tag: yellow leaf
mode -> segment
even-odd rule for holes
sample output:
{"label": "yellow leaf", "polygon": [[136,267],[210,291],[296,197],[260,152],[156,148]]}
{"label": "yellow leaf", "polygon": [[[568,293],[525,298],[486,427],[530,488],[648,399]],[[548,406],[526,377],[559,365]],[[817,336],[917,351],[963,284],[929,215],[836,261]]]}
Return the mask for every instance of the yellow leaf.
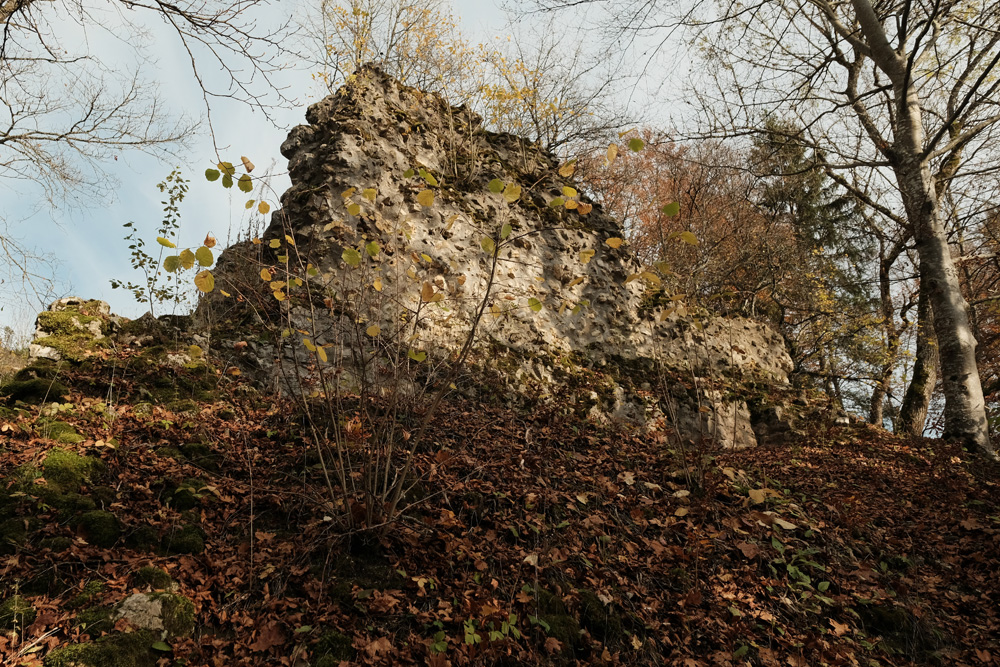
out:
{"label": "yellow leaf", "polygon": [[201,292],[208,293],[214,290],[214,275],[207,269],[198,273],[195,277],[194,282],[196,286]]}
{"label": "yellow leaf", "polygon": [[592,249],[585,249],[581,250],[579,255],[581,263],[587,264],[593,258],[596,253],[596,251]]}
{"label": "yellow leaf", "polygon": [[571,161],[561,166],[558,172],[561,177],[567,178],[571,177],[575,170],[575,160],[571,160]]}
{"label": "yellow leaf", "polygon": [[327,353],[323,347],[317,347],[317,354],[320,360],[325,363],[328,361]]}
{"label": "yellow leaf", "polygon": [[316,348],[310,339],[306,338],[303,338],[303,345],[311,352],[315,352]]}
{"label": "yellow leaf", "polygon": [[646,280],[649,283],[658,286],[662,284],[661,278],[655,274],[646,270],[641,273],[642,278]]}
{"label": "yellow leaf", "polygon": [[269,247],[273,249],[281,248],[280,247],[282,242],[278,239],[272,239],[269,243]]}
{"label": "yellow leaf", "polygon": [[614,162],[617,156],[619,148],[617,144],[611,143],[607,149],[606,158],[609,165]]}
{"label": "yellow leaf", "polygon": [[189,350],[188,353],[192,360],[196,360],[201,358],[203,354],[203,351],[201,347],[193,344],[189,346]]}
{"label": "yellow leaf", "polygon": [[284,281],[271,281],[269,287],[274,291],[281,290],[288,284]]}
{"label": "yellow leaf", "polygon": [[578,196],[577,190],[569,186],[565,186],[562,188],[562,192],[565,197],[570,197],[570,198]]}
{"label": "yellow leaf", "polygon": [[695,234],[689,231],[685,231],[680,234],[680,240],[690,245],[697,246],[699,242]]}
{"label": "yellow leaf", "polygon": [[284,292],[280,290],[276,290],[272,292],[273,296],[276,300],[280,302],[285,300],[286,296]]}
{"label": "yellow leaf", "polygon": [[362,191],[362,195],[364,198],[372,202],[374,202],[377,196],[377,191],[373,188],[368,188]]}
{"label": "yellow leaf", "polygon": [[565,208],[568,210],[574,210],[578,208],[579,202],[575,200],[571,199],[565,202]]}
{"label": "yellow leaf", "polygon": [[422,206],[427,207],[431,207],[434,202],[434,194],[433,190],[429,189],[423,189],[417,196],[417,200]]}
{"label": "yellow leaf", "polygon": [[355,203],[350,203],[347,207],[347,211],[349,215],[353,216],[357,216],[361,213],[361,208],[359,204]]}
{"label": "yellow leaf", "polygon": [[288,235],[285,235],[285,239],[288,244],[293,246],[296,244],[295,243],[292,237]]}
{"label": "yellow leaf", "polygon": [[223,290],[220,290],[220,293],[225,297],[231,297],[231,294]]}
{"label": "yellow leaf", "polygon": [[367,335],[371,337],[375,337],[379,336],[381,331],[379,325],[370,325],[366,330]]}
{"label": "yellow leaf", "polygon": [[606,239],[605,244],[612,248],[615,249],[620,248],[623,243],[623,239],[617,237],[614,237]]}
{"label": "yellow leaf", "polygon": [[196,258],[195,254],[189,249],[185,249],[180,253],[179,258],[181,265],[184,269],[190,269],[195,265]]}
{"label": "yellow leaf", "polygon": [[450,230],[454,223],[459,217],[459,214],[454,214],[448,218],[446,222],[446,230]]}
{"label": "yellow leaf", "polygon": [[353,188],[353,187],[341,193],[341,197],[345,199],[349,198],[350,197],[356,192],[356,188]]}
{"label": "yellow leaf", "polygon": [[567,288],[571,288],[584,282],[585,278],[581,276],[579,276],[575,278],[568,284]]}
{"label": "yellow leaf", "polygon": [[268,269],[265,268],[260,270],[260,276],[262,280],[269,282],[272,280],[272,275]]}
{"label": "yellow leaf", "polygon": [[376,291],[381,292],[383,288],[383,284],[381,278],[376,278],[374,282],[373,283],[373,287]]}
{"label": "yellow leaf", "polygon": [[270,210],[270,206],[267,202],[261,201],[258,205],[258,210],[261,215],[266,215]]}

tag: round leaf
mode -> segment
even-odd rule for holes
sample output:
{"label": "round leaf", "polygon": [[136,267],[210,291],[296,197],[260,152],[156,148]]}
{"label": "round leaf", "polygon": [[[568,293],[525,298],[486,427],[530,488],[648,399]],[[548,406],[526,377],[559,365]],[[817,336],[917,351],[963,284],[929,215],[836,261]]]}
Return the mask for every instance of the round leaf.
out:
{"label": "round leaf", "polygon": [[375,337],[379,336],[381,331],[379,325],[370,325],[366,330],[366,334],[371,337]]}
{"label": "round leaf", "polygon": [[423,189],[417,196],[417,200],[422,206],[427,207],[431,207],[434,202],[434,192],[429,189]]}
{"label": "round leaf", "polygon": [[512,231],[512,226],[508,223],[506,223],[502,226],[501,231],[500,238],[505,240],[509,237]]}
{"label": "round leaf", "polygon": [[362,196],[371,202],[374,202],[377,196],[377,191],[373,188],[369,188],[362,191]]}
{"label": "round leaf", "polygon": [[267,282],[271,281],[273,276],[268,269],[264,268],[265,269],[261,269],[260,274],[261,279]]}
{"label": "round leaf", "polygon": [[426,358],[426,352],[422,351],[418,351],[412,348],[411,348],[408,353],[409,358],[415,361],[419,362],[423,362]]}
{"label": "round leaf", "polygon": [[224,175],[231,176],[235,175],[235,168],[232,163],[228,162],[220,162],[217,166]]}
{"label": "round leaf", "polygon": [[359,204],[355,203],[350,203],[347,207],[347,212],[352,216],[357,216],[361,213],[361,208]]}
{"label": "round leaf", "polygon": [[189,249],[185,249],[180,253],[179,258],[181,265],[184,269],[188,269],[193,268],[196,260],[195,254]]}
{"label": "round leaf", "polygon": [[593,208],[591,204],[581,202],[578,204],[577,211],[579,214],[584,215],[589,214]]}
{"label": "round leaf", "polygon": [[565,186],[562,188],[562,192],[565,197],[570,198],[578,196],[578,191],[570,186]]}
{"label": "round leaf", "polygon": [[361,260],[361,256],[359,252],[352,248],[347,248],[343,251],[342,258],[350,267],[356,267],[360,265]]}
{"label": "round leaf", "polygon": [[679,202],[672,202],[662,207],[661,212],[665,215],[669,217],[675,216],[679,213],[680,207]]}
{"label": "round leaf", "polygon": [[629,148],[634,152],[639,152],[643,149],[645,145],[642,139],[636,137],[629,140]]}
{"label": "round leaf", "polygon": [[205,176],[208,181],[213,182],[219,179],[221,175],[221,172],[215,169],[210,168],[205,170]]}
{"label": "round leaf", "polygon": [[507,203],[514,203],[520,198],[522,190],[521,186],[516,184],[508,184],[504,189],[503,194],[504,198]]}
{"label": "round leaf", "polygon": [[583,264],[587,264],[593,258],[596,253],[596,251],[592,249],[585,249],[580,251],[580,260]]}
{"label": "round leaf", "polygon": [[175,255],[172,255],[165,258],[163,263],[163,267],[167,272],[172,273],[176,271],[180,268],[180,261],[179,257]]}
{"label": "round leaf", "polygon": [[556,208],[560,207],[564,205],[565,201],[562,197],[556,197],[549,202],[548,206],[552,208]]}
{"label": "round leaf", "polygon": [[237,184],[239,189],[243,192],[248,193],[253,190],[253,185],[251,176],[244,174],[239,177]]}
{"label": "round leaf", "polygon": [[528,304],[530,309],[535,312],[541,312],[543,305],[539,299],[535,298],[529,298]]}
{"label": "round leaf", "polygon": [[233,178],[227,174],[222,177],[222,183],[223,187],[227,188],[231,188],[233,184]]}
{"label": "round leaf", "polygon": [[685,231],[680,234],[680,240],[685,243],[695,246],[699,244],[699,242],[695,234],[689,231]]}
{"label": "round leaf", "polygon": [[481,242],[481,246],[483,250],[487,253],[492,255],[495,251],[496,247],[495,243],[492,238],[488,237],[484,237]]}
{"label": "round leaf", "polygon": [[270,210],[270,206],[267,202],[261,201],[258,205],[258,212],[262,215],[266,215]]}
{"label": "round leaf", "polygon": [[375,241],[370,241],[365,247],[366,252],[370,257],[375,258],[380,251],[380,245]]}
{"label": "round leaf", "polygon": [[495,194],[501,193],[504,189],[504,183],[499,179],[494,179],[489,182],[488,187],[490,191]]}
{"label": "round leaf", "polygon": [[215,282],[214,275],[207,269],[199,272],[195,277],[194,281],[195,285],[201,292],[206,293],[213,291]]}
{"label": "round leaf", "polygon": [[617,237],[607,238],[605,242],[609,247],[616,249],[620,247],[624,243],[623,239]]}
{"label": "round leaf", "polygon": [[213,254],[209,248],[205,246],[201,246],[195,253],[195,256],[199,265],[206,267],[213,265],[214,259]]}

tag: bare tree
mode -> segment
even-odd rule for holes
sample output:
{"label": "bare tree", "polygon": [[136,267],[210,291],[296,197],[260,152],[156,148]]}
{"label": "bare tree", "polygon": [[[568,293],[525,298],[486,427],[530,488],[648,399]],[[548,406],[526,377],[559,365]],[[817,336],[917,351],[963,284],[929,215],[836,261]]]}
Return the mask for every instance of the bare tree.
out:
{"label": "bare tree", "polygon": [[[857,181],[849,175],[864,171],[874,188],[852,190],[865,204],[895,220],[912,235],[919,258],[920,279],[926,284],[937,337],[945,399],[945,436],[993,456],[975,353],[976,342],[949,241],[941,203],[946,191],[960,197],[964,180],[998,168],[995,149],[1000,111],[1000,6],[987,0],[807,0],[700,3],[679,15],[676,4],[650,0],[618,0],[599,4],[618,6],[608,12],[629,18],[625,28],[639,31],[685,29],[708,63],[695,90],[704,122],[711,121],[718,135],[758,131],[763,117],[774,112],[793,118],[804,130],[797,139],[822,151],[827,171],[848,189]],[[554,7],[576,4],[567,0],[542,0],[543,5]]]}

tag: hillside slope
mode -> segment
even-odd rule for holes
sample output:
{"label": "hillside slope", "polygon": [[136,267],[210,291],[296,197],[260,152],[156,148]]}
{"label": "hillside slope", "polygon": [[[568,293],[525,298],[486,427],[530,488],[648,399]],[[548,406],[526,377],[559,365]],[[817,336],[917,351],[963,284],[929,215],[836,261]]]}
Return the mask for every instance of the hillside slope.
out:
{"label": "hillside slope", "polygon": [[[934,440],[900,439],[866,426],[823,427],[791,436],[785,446],[722,452],[707,443],[681,448],[669,431],[646,435],[594,424],[553,407],[528,410],[462,398],[446,401],[418,458],[418,479],[404,517],[380,540],[342,532],[334,522],[312,443],[296,410],[229,373],[228,359],[170,360],[188,345],[165,336],[144,345],[119,343],[77,365],[37,363],[2,390],[9,407],[0,408],[0,628],[0,661],[5,665],[456,665],[574,664],[781,665],[989,665],[1000,659],[1000,587],[996,575],[1000,540],[999,469]],[[144,617],[122,613],[124,600],[154,600],[163,626],[137,630]]]}

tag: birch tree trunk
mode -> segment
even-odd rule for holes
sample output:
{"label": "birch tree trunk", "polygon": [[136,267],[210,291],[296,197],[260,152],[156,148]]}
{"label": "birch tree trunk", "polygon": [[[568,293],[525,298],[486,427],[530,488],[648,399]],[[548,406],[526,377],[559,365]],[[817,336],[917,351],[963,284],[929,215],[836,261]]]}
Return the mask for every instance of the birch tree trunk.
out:
{"label": "birch tree trunk", "polygon": [[865,43],[856,46],[867,50],[876,67],[886,74],[892,84],[896,113],[893,145],[887,150],[915,241],[920,263],[920,280],[926,282],[938,341],[945,403],[945,438],[958,441],[971,449],[995,457],[988,430],[984,399],[975,357],[976,342],[970,325],[968,306],[962,293],[957,270],[951,254],[941,217],[935,182],[928,159],[924,154],[925,135],[919,96],[907,58],[891,46],[885,31],[869,0],[852,0]]}
{"label": "birch tree trunk", "polygon": [[934,332],[933,311],[930,306],[928,290],[925,283],[921,283],[918,301],[917,334],[915,357],[911,380],[905,393],[900,411],[898,432],[918,436],[923,434],[930,403],[937,380],[938,353]]}

